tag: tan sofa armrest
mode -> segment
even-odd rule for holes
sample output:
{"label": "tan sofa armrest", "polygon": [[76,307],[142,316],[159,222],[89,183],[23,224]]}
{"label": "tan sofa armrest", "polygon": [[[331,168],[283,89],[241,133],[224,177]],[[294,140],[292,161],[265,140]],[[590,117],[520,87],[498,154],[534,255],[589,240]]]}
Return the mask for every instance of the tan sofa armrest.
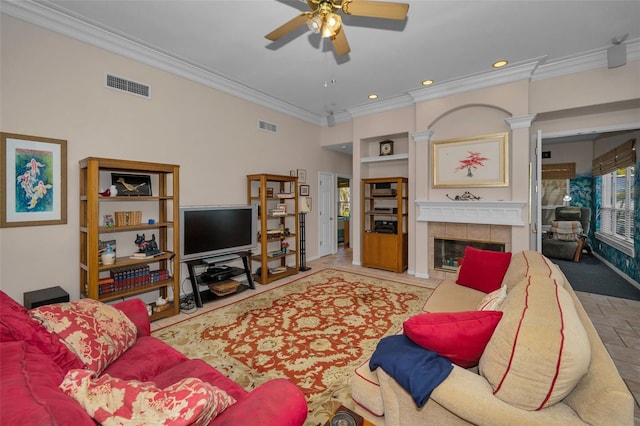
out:
{"label": "tan sofa armrest", "polygon": [[490,385],[483,377],[455,365],[449,377],[434,390],[428,403],[419,411],[410,395],[381,369],[377,370],[385,406],[385,422],[387,426],[396,425],[410,425],[414,426],[439,424],[456,425],[470,424],[485,425],[516,425],[520,426],[560,424],[565,425],[586,425],[572,409],[563,403],[538,411],[528,411],[516,408],[502,401],[494,396]]}

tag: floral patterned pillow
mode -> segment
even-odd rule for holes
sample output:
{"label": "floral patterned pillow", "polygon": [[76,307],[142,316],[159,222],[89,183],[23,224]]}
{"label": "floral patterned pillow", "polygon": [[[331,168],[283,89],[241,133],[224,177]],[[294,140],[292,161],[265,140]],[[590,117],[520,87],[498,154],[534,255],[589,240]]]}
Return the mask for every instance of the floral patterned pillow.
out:
{"label": "floral patterned pillow", "polygon": [[99,374],[136,342],[137,329],[134,324],[124,313],[113,307],[92,299],[81,299],[76,301],[39,307],[30,311],[31,316],[42,323],[49,332],[56,333],[68,348],[75,353],[88,369],[92,370]]}
{"label": "floral patterned pillow", "polygon": [[157,388],[152,382],[128,381],[111,377],[107,374],[95,379],[95,373],[88,370],[75,369],[68,372],[60,386],[63,391],[82,405],[89,415],[102,425],[145,424],[178,426],[183,425],[206,425],[226,408],[237,401],[222,390],[197,378],[185,378],[164,389]]}

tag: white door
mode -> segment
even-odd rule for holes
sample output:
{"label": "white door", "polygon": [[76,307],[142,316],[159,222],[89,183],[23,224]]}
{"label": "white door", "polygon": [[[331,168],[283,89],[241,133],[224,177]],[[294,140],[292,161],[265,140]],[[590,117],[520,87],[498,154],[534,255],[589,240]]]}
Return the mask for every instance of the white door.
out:
{"label": "white door", "polygon": [[334,190],[335,186],[333,173],[319,172],[319,179],[319,250],[318,252],[320,257],[332,254],[336,252],[336,235],[337,231],[334,218],[336,217],[336,203],[334,203]]}
{"label": "white door", "polygon": [[541,188],[541,166],[542,168],[541,153],[542,133],[539,129],[536,136],[531,144],[532,149],[530,153],[530,201],[530,229],[531,233],[530,238],[530,249],[536,251],[541,252],[542,246],[542,242],[541,238],[542,234]]}

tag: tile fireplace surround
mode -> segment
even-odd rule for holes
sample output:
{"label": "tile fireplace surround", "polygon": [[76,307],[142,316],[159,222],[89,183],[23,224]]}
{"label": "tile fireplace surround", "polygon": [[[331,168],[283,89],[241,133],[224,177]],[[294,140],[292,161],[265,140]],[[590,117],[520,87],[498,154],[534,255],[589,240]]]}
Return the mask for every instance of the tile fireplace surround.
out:
{"label": "tile fireplace surround", "polygon": [[489,242],[505,244],[505,251],[512,251],[512,226],[525,226],[522,216],[526,202],[475,202],[455,201],[451,202],[417,201],[416,203],[419,207],[418,221],[428,222],[429,276],[433,278],[445,278],[453,273],[434,269],[434,256],[435,252],[434,243],[434,238]]}

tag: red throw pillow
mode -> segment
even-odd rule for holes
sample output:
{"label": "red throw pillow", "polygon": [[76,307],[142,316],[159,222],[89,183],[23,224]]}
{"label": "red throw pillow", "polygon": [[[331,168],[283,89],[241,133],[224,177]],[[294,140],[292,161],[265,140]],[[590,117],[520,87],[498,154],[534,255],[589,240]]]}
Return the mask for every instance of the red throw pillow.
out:
{"label": "red throw pillow", "polygon": [[501,287],[502,281],[509,266],[512,254],[511,252],[500,252],[476,249],[470,246],[466,246],[465,252],[462,265],[456,283],[465,286],[487,293],[494,291]]}
{"label": "red throw pillow", "polygon": [[461,367],[467,368],[477,365],[483,352],[503,314],[501,311],[465,311],[461,312],[429,313],[415,315],[404,322],[404,334],[415,343],[425,348],[436,352],[440,355],[447,358]]}

